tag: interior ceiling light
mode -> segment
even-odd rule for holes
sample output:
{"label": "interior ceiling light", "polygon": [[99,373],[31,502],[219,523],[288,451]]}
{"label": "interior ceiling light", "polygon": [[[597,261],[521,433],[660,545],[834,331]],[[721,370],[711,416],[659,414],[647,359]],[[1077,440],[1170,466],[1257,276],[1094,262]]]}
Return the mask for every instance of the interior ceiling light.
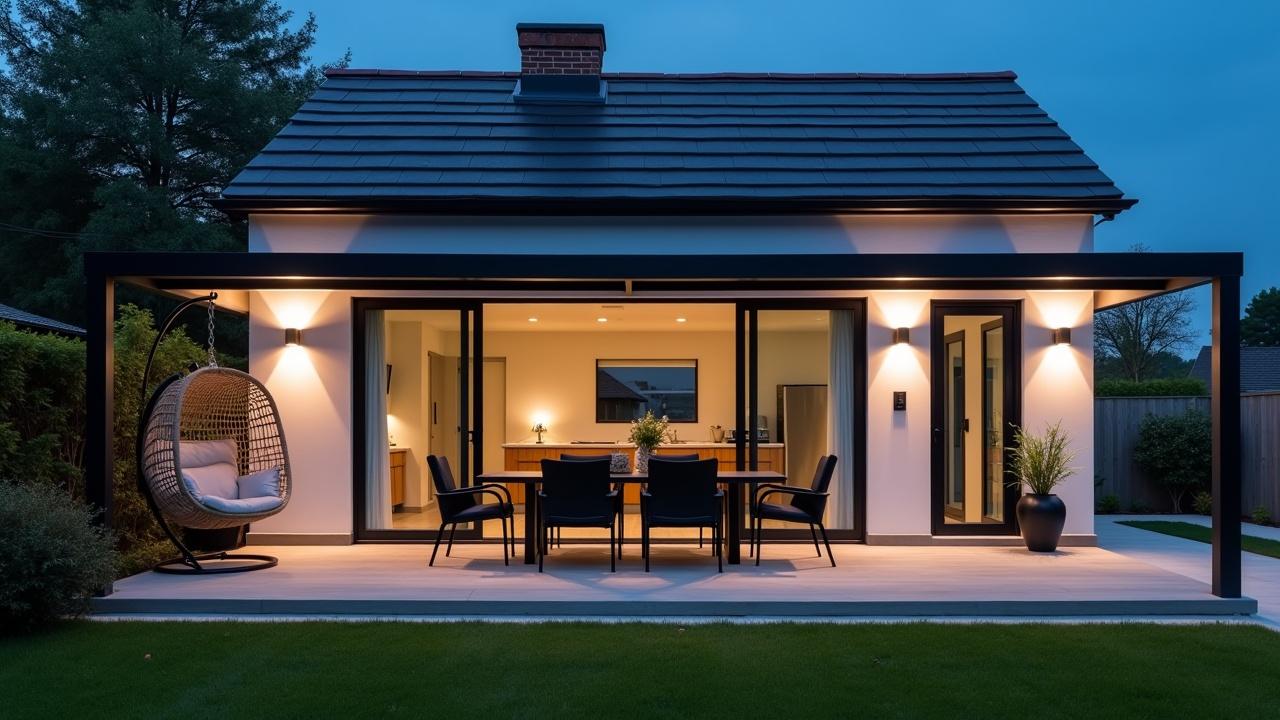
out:
{"label": "interior ceiling light", "polygon": [[605,317],[599,317],[595,320],[599,323],[606,323],[609,319]]}
{"label": "interior ceiling light", "polygon": [[677,323],[683,323],[687,322],[687,318],[683,317],[678,317],[675,319]]}

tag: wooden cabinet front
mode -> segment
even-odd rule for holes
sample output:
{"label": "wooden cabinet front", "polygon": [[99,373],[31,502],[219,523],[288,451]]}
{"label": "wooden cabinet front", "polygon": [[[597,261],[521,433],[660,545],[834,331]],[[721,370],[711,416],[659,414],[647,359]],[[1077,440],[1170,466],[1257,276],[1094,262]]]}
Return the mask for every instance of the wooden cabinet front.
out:
{"label": "wooden cabinet front", "polygon": [[396,506],[403,505],[405,498],[407,451],[403,450],[391,450],[390,455],[391,505]]}

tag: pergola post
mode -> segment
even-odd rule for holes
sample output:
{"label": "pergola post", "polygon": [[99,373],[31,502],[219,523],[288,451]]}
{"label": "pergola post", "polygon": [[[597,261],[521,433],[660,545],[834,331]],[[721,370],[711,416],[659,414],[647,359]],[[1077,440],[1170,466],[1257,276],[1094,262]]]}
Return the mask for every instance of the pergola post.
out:
{"label": "pergola post", "polygon": [[1240,381],[1240,277],[1228,276],[1214,279],[1212,285],[1212,386],[1211,390],[1212,440],[1212,593],[1225,598],[1241,598],[1241,496]]}
{"label": "pergola post", "polygon": [[[94,512],[96,521],[108,531],[113,526],[113,479],[114,449],[113,445],[114,405],[114,279],[100,272],[92,260],[86,258],[86,376],[85,381],[86,407],[85,448],[84,458],[86,498]],[[109,583],[99,591],[102,596],[113,593],[113,585]]]}

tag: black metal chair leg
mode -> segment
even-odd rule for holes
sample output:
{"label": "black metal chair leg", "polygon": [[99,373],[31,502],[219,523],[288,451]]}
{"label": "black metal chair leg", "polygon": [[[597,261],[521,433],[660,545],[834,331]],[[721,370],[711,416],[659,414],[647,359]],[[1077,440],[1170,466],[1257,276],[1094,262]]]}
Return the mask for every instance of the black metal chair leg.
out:
{"label": "black metal chair leg", "polygon": [[450,526],[450,533],[446,550],[446,557],[449,557],[451,553],[451,550],[454,538],[454,534],[456,530],[456,522]]}
{"label": "black metal chair leg", "polygon": [[502,528],[502,543],[504,566],[509,566],[508,539],[507,525],[506,524],[505,519],[500,518],[500,524]]}
{"label": "black metal chair leg", "polygon": [[[543,573],[543,563],[547,547],[543,545],[539,547],[538,558],[538,572]],[[538,531],[540,540],[546,538],[547,529],[545,525],[540,524]]]}
{"label": "black metal chair leg", "polygon": [[713,529],[714,542],[715,542],[717,550],[715,554],[717,559],[718,569],[718,573],[723,573],[723,554],[720,549],[723,530],[718,523]]}
{"label": "black metal chair leg", "polygon": [[609,551],[611,563],[611,572],[616,572],[616,558],[614,550],[615,536],[615,526],[612,522],[610,525],[610,540]]}
{"label": "black metal chair leg", "polygon": [[820,547],[818,543],[818,538],[813,524],[811,523],[809,526],[811,533],[813,543],[818,557],[821,557],[822,552]]}
{"label": "black metal chair leg", "polygon": [[698,546],[700,549],[703,548],[703,528],[699,527],[699,535]]}
{"label": "black metal chair leg", "polygon": [[764,555],[764,547],[762,543],[762,538],[760,538],[760,526],[764,521],[757,516],[756,515],[755,524],[755,565],[758,569],[760,565],[760,556]]}
{"label": "black metal chair leg", "polygon": [[514,510],[509,520],[510,524],[511,553],[514,558],[517,552],[517,536],[515,530],[515,523]]}
{"label": "black metal chair leg", "polygon": [[645,568],[646,573],[650,571],[650,531],[647,523],[642,523],[642,543]]}
{"label": "black metal chair leg", "polygon": [[441,539],[445,525],[443,522],[439,527],[429,562],[429,566],[433,566]]}
{"label": "black metal chair leg", "polygon": [[824,524],[820,523],[818,526],[821,531],[823,541],[826,546],[827,553],[832,567],[836,567],[836,563],[827,537]]}

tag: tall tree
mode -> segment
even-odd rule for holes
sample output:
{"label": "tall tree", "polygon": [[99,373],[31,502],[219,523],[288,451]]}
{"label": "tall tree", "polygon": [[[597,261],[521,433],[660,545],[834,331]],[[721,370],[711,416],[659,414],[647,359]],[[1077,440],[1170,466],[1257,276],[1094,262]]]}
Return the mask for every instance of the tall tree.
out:
{"label": "tall tree", "polygon": [[[243,250],[246,231],[212,208],[209,202],[272,137],[320,80],[320,72],[308,59],[316,25],[312,15],[291,30],[292,14],[268,0],[4,0],[0,28],[0,48],[7,62],[1,80],[3,123],[0,127],[0,161],[10,156],[22,161],[0,171],[0,190],[15,189],[18,197],[0,208],[0,261],[21,282],[13,287],[31,294],[29,309],[73,321],[80,317],[80,254],[87,250]],[[37,262],[14,266],[14,259],[31,258]]]}
{"label": "tall tree", "polygon": [[1280,288],[1273,287],[1261,291],[1252,298],[1247,307],[1241,323],[1241,341],[1244,346],[1257,347],[1271,347],[1280,346]]}
{"label": "tall tree", "polygon": [[1193,344],[1197,336],[1190,322],[1190,316],[1195,308],[1195,300],[1188,293],[1171,293],[1141,300],[1097,313],[1094,319],[1095,347],[1101,358],[1118,365],[1126,379],[1140,381],[1158,377],[1160,368],[1164,365],[1163,357],[1171,353],[1175,354]]}

